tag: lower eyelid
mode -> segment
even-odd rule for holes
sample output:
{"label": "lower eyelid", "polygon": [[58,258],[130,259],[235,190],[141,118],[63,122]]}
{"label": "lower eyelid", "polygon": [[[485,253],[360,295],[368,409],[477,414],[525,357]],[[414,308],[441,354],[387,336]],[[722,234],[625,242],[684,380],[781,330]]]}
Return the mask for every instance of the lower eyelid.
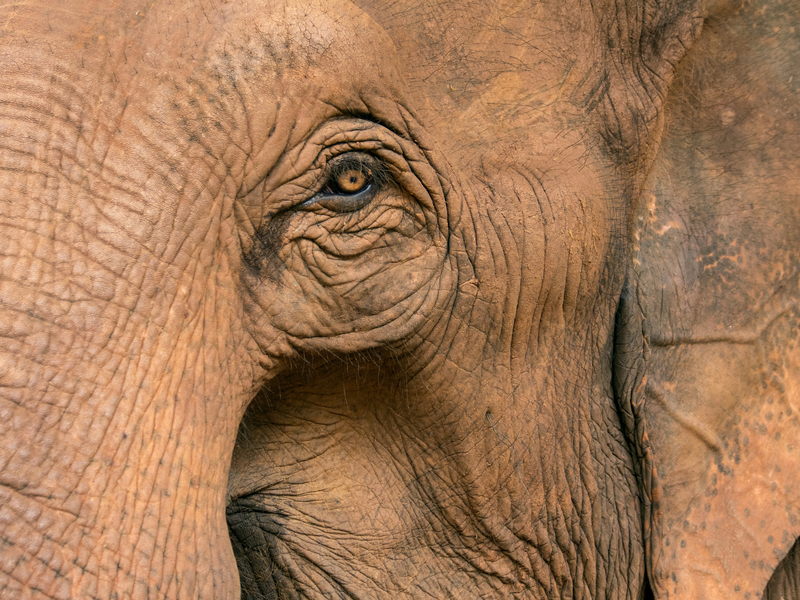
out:
{"label": "lower eyelid", "polygon": [[327,195],[320,193],[300,205],[302,207],[311,208],[318,206],[337,212],[353,212],[367,205],[373,198],[377,190],[374,189],[374,184],[371,183],[361,191],[353,195],[335,194]]}

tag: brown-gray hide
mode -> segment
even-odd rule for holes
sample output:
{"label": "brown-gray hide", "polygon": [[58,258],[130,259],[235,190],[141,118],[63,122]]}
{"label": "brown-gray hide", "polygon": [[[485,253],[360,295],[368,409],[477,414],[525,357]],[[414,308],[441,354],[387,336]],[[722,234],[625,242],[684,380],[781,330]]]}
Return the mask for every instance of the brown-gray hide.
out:
{"label": "brown-gray hide", "polygon": [[0,599],[14,599],[551,599],[712,599],[800,598],[800,499],[800,117],[800,4],[795,0],[392,1],[352,0],[12,0],[0,6]]}

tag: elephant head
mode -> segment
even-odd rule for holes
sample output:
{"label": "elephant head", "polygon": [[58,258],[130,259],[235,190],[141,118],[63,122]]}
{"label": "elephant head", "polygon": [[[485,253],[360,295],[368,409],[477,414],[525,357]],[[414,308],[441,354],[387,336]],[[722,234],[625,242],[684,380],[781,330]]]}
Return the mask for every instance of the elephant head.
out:
{"label": "elephant head", "polygon": [[[800,60],[798,6],[637,0],[592,3],[189,0],[65,3],[35,0],[4,5],[0,21],[0,598],[643,598],[755,598],[800,534],[798,398],[798,195],[800,134],[796,113]],[[791,590],[794,559],[787,559],[777,586]]]}

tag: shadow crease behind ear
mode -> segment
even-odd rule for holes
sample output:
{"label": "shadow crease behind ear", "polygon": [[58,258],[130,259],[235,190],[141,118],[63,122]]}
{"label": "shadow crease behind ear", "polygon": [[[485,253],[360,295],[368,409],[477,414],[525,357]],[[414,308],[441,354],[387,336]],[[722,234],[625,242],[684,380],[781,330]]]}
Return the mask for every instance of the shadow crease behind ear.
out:
{"label": "shadow crease behind ear", "polygon": [[800,598],[800,539],[797,539],[787,555],[778,565],[768,583],[763,596],[763,600],[791,600]]}

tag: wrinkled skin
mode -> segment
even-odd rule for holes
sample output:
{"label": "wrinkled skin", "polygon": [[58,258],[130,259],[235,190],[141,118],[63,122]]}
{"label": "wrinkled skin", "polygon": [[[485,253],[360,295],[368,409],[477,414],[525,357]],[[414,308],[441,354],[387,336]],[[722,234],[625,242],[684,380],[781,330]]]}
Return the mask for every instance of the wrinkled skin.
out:
{"label": "wrinkled skin", "polygon": [[[330,0],[112,3],[32,1],[0,8],[0,561],[0,598],[537,598],[759,598],[800,597],[796,540],[800,532],[800,323],[798,277],[800,269],[800,8],[796,2],[419,3]],[[336,178],[345,173],[358,193],[346,193]]]}

